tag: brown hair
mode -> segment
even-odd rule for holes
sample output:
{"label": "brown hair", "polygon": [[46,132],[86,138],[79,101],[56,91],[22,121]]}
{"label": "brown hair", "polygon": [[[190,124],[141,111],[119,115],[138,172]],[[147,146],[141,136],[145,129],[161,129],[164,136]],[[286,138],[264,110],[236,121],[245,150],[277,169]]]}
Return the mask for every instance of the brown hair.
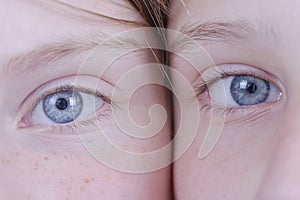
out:
{"label": "brown hair", "polygon": [[169,13],[168,12],[168,0],[128,0],[128,1],[140,14],[149,25],[153,27],[165,27],[166,23],[166,17]]}

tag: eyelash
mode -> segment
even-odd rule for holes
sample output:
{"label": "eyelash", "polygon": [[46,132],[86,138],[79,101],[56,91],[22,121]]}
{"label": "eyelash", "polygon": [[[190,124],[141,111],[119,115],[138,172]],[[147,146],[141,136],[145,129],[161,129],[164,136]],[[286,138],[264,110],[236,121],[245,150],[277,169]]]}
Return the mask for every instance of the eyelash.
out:
{"label": "eyelash", "polygon": [[[104,118],[108,118],[109,115],[112,107],[114,107],[114,105],[110,98],[102,94],[98,91],[92,91],[86,88],[79,86],[67,85],[63,85],[50,90],[49,90],[41,95],[39,98],[32,103],[29,104],[29,109],[27,109],[26,115],[21,118],[21,120],[18,125],[19,128],[32,128],[30,127],[41,129],[45,132],[57,132],[55,131],[62,132],[73,132],[78,129],[88,127],[92,124],[96,124]],[[83,92],[95,96],[95,98],[99,98],[104,101],[106,108],[100,112],[98,113],[96,110],[96,117],[90,118],[74,123],[72,122],[64,124],[60,124],[42,125],[33,126],[27,125],[31,123],[29,122],[28,124],[28,116],[32,115],[33,110],[37,104],[41,102],[44,98],[50,94],[57,92],[65,91],[68,90],[74,90],[79,92]]]}

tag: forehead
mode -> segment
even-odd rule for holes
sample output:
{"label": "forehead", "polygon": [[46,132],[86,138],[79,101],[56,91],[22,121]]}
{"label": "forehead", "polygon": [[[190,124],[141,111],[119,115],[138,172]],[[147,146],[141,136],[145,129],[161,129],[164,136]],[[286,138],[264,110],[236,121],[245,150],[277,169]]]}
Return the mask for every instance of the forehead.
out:
{"label": "forehead", "polygon": [[204,20],[219,19],[234,20],[237,18],[245,18],[253,20],[264,20],[267,22],[284,22],[295,23],[299,21],[300,15],[298,10],[300,6],[300,2],[292,0],[251,0],[253,1],[245,0],[178,0],[172,0],[171,8],[173,15],[169,21],[169,26],[175,29],[177,29],[181,26],[186,23],[192,23],[199,20],[199,19]]}
{"label": "forehead", "polygon": [[[0,11],[1,31],[0,46],[5,48],[0,48],[0,55],[6,57],[25,52],[37,47],[40,43],[54,41],[57,36],[66,36],[81,34],[90,31],[100,31],[110,35],[132,28],[133,24],[120,23],[117,21],[109,20],[101,15],[125,20],[134,21],[139,20],[138,13],[125,1],[119,1],[117,2],[105,0],[89,0],[85,1],[73,0],[64,0],[59,3],[57,1],[47,0],[13,0],[9,1],[0,1]],[[71,5],[66,7],[62,4]]]}
{"label": "forehead", "polygon": [[[299,67],[300,61],[299,57],[300,43],[298,39],[300,32],[300,12],[298,11],[300,6],[300,1],[290,0],[255,0],[251,1],[247,0],[172,0],[171,5],[172,16],[168,21],[168,28],[179,31],[184,33],[185,27],[189,27],[196,23],[197,27],[188,33],[192,33],[192,38],[202,45],[208,53],[217,64],[224,63],[245,63],[260,67],[267,71],[272,72],[279,77],[296,77],[295,74],[299,74]],[[189,74],[187,68],[182,64],[177,64],[171,56],[172,66],[179,69],[185,74]],[[247,37],[239,37],[240,35]]]}
{"label": "forehead", "polygon": [[[230,28],[232,27],[231,24],[238,24],[242,26],[238,27],[233,25],[234,33],[243,31],[249,27],[251,31],[255,33],[251,39],[252,40],[246,39],[241,42],[243,44],[251,42],[248,46],[250,49],[250,47],[262,45],[271,50],[281,57],[298,58],[300,42],[298,39],[300,32],[300,12],[298,11],[300,6],[300,1],[290,0],[255,0],[251,1],[247,0],[208,0],[172,0],[171,9],[173,14],[169,21],[169,26],[168,28],[181,31],[186,27],[188,27],[194,24],[204,24],[209,23],[214,31],[220,28],[219,30],[223,30],[221,26],[212,27],[217,24],[222,24]],[[231,30],[224,30],[228,33],[231,33]],[[214,34],[217,35],[218,31]]]}

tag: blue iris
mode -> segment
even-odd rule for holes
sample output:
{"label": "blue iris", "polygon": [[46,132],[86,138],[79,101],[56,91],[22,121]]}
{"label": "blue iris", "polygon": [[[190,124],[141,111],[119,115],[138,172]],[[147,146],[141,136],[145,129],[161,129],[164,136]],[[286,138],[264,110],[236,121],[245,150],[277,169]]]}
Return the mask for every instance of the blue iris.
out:
{"label": "blue iris", "polygon": [[234,76],[236,77],[232,80],[230,88],[232,97],[236,103],[242,106],[247,105],[253,105],[261,103],[266,101],[269,95],[270,91],[270,83],[262,79],[249,75],[240,75],[238,76]]}
{"label": "blue iris", "polygon": [[59,124],[71,122],[75,120],[78,117],[82,110],[83,104],[82,96],[77,92],[72,90],[68,90],[64,91],[61,91],[53,93],[48,95],[42,100],[43,102],[43,110],[47,117],[54,122]]}

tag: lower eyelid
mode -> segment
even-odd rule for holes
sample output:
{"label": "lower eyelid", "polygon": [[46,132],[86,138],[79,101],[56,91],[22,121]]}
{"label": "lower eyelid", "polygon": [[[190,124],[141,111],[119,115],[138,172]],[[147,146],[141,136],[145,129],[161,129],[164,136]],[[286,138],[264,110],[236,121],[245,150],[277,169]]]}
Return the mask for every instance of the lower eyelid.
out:
{"label": "lower eyelid", "polygon": [[[92,132],[96,130],[99,130],[99,124],[103,125],[109,122],[110,122],[110,118],[112,115],[111,105],[106,105],[92,115],[91,115],[84,120],[80,121],[74,121],[67,124],[53,124],[45,125],[27,126],[23,126],[18,127],[21,129],[25,129],[29,132],[34,134],[38,134],[63,135],[76,135],[82,133],[87,133]],[[107,120],[107,122],[104,121]]]}
{"label": "lower eyelid", "polygon": [[240,126],[245,125],[248,127],[252,125],[250,124],[254,124],[263,119],[274,112],[275,108],[275,106],[272,102],[270,103],[265,103],[263,104],[244,107],[227,107],[227,108],[216,106],[209,104],[203,104],[200,109],[200,111],[203,115],[210,116],[216,114],[215,116],[221,117],[225,117],[225,121],[224,122],[227,127],[232,125],[233,126],[239,125]]}

